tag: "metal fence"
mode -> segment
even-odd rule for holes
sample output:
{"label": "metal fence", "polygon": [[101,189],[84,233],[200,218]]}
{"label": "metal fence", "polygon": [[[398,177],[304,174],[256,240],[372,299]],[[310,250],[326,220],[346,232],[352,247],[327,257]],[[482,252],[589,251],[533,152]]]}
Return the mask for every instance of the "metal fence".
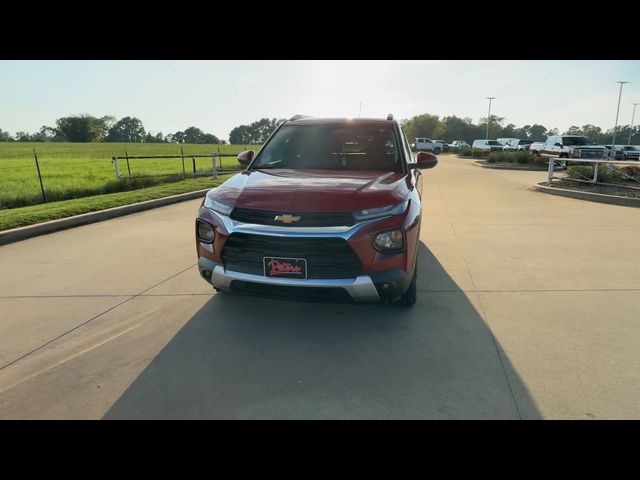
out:
{"label": "metal fence", "polygon": [[[547,186],[551,186],[553,179],[558,177],[554,177],[555,166],[556,162],[568,163],[569,162],[592,164],[594,165],[594,173],[592,178],[582,175],[584,178],[594,184],[598,183],[598,173],[600,164],[607,164],[609,169],[613,169],[616,166],[624,166],[628,165],[635,166],[640,166],[640,162],[636,160],[636,161],[612,160],[608,158],[596,159],[565,158],[555,157],[549,157],[549,161],[547,181]],[[640,187],[640,178],[629,175],[617,168],[616,172],[626,179],[637,182]],[[627,185],[621,184],[616,184],[616,186],[624,187]],[[560,177],[566,180],[568,177]]]}
{"label": "metal fence", "polygon": [[[181,172],[158,174],[145,174],[132,176],[130,160],[172,159],[181,159],[182,175],[187,176],[187,169],[185,163],[185,159],[192,159],[190,171],[188,176],[212,176],[216,179],[219,173],[226,173],[235,172],[239,170],[238,168],[222,168],[222,158],[227,157],[237,157],[237,154],[231,153],[213,153],[209,155],[205,154],[177,155],[141,156],[115,156],[111,157],[115,167],[115,175],[116,179],[162,176],[167,176],[174,175]],[[196,158],[211,158],[212,166],[211,171],[198,171],[196,168]],[[127,175],[121,175],[120,161],[126,161]]]}

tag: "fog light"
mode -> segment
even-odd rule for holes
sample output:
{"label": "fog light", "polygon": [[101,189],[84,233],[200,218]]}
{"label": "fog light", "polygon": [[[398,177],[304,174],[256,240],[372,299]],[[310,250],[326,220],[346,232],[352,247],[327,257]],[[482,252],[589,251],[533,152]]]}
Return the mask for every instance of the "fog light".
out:
{"label": "fog light", "polygon": [[404,232],[400,229],[378,233],[376,236],[374,242],[374,248],[379,251],[384,253],[388,252],[399,251],[404,248]]}
{"label": "fog light", "polygon": [[210,281],[212,276],[212,270],[202,269],[200,271],[202,276],[206,279]]}
{"label": "fog light", "polygon": [[197,218],[196,223],[196,234],[199,241],[206,243],[213,243],[215,236],[215,231],[213,226],[207,222],[204,221]]}

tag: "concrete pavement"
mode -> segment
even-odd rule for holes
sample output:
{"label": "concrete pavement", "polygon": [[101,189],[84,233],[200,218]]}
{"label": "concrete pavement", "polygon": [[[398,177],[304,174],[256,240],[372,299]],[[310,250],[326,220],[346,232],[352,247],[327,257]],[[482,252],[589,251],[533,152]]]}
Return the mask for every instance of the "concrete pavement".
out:
{"label": "concrete pavement", "polygon": [[640,213],[631,207],[597,204],[530,191],[529,187],[543,179],[545,172],[502,171],[475,168],[470,161],[443,154],[439,166],[426,172],[425,205],[419,260],[419,300],[413,309],[371,305],[364,306],[275,301],[214,293],[196,272],[193,221],[199,201],[192,201],[39,237],[0,247],[0,418],[608,418],[639,418],[640,406]]}

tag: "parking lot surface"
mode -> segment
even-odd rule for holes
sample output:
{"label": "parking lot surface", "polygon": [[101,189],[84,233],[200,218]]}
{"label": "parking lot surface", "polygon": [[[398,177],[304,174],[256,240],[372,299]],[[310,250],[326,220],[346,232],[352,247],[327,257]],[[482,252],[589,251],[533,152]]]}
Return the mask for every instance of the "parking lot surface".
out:
{"label": "parking lot surface", "polygon": [[394,306],[325,304],[260,299],[215,293],[197,274],[192,224],[200,201],[191,201],[35,238],[0,247],[0,418],[72,418],[391,419],[589,419],[640,418],[640,212],[635,208],[592,203],[531,191],[530,186],[544,179],[546,172],[484,170],[452,155],[441,155],[438,167],[425,173],[417,304],[408,310]]}

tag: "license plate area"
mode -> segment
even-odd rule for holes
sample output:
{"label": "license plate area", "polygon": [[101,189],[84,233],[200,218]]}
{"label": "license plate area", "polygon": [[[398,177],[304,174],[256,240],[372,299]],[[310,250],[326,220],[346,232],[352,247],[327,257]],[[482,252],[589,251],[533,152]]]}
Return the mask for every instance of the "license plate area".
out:
{"label": "license plate area", "polygon": [[269,257],[263,257],[264,274],[266,277],[281,278],[288,278],[307,279],[307,264],[306,259],[302,258]]}

